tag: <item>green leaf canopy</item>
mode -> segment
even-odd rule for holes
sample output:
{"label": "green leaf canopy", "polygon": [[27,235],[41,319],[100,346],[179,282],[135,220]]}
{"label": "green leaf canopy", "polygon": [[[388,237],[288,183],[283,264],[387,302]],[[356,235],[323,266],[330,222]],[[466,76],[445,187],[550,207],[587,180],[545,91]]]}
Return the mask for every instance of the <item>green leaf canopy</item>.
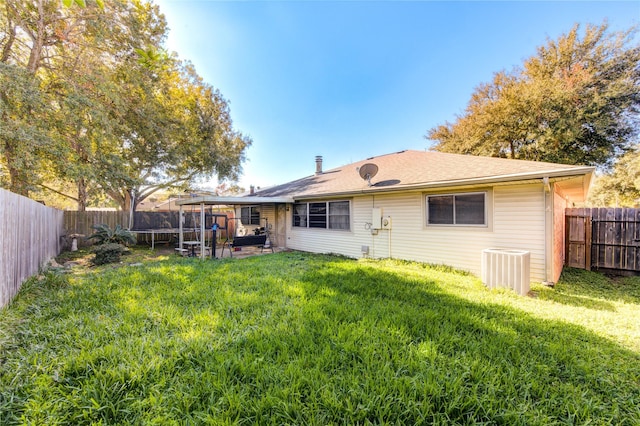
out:
{"label": "green leaf canopy", "polygon": [[569,33],[538,48],[537,54],[525,61],[523,67],[510,72],[501,71],[495,74],[492,82],[480,85],[473,94],[464,113],[453,122],[431,128],[426,137],[436,142],[434,149],[441,151],[573,164],[594,165],[606,168],[633,143],[638,134],[638,113],[640,109],[640,46],[633,42],[634,31],[609,33],[607,24],[597,26],[588,25],[581,37],[577,24]]}

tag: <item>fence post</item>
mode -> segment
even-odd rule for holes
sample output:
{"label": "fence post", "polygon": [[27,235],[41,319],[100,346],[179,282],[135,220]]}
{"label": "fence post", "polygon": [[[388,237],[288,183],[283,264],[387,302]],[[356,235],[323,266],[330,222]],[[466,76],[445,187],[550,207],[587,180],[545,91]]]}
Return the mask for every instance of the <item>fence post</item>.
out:
{"label": "fence post", "polygon": [[585,268],[587,271],[591,271],[592,261],[591,263],[592,255],[592,219],[591,215],[587,215],[589,216],[585,216],[585,259]]}

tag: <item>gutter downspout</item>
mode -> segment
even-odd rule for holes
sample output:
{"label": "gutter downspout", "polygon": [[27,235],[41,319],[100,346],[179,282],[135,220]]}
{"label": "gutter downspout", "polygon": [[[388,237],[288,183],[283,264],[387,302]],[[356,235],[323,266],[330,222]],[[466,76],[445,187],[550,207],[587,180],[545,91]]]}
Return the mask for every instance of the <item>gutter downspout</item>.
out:
{"label": "gutter downspout", "polygon": [[[372,258],[375,259],[375,236],[372,230],[371,232],[372,250]],[[375,194],[372,194],[372,209],[375,208]]]}
{"label": "gutter downspout", "polygon": [[542,180],[543,186],[544,210],[544,264],[544,280],[543,284],[548,285],[549,283],[549,264],[548,266],[549,253],[548,255],[550,241],[549,234],[553,234],[549,230],[549,222],[548,218],[551,206],[549,206],[548,197],[550,197],[551,192],[551,188],[548,176],[544,176]]}
{"label": "gutter downspout", "polygon": [[391,234],[392,230],[390,229],[387,230],[388,238],[388,255],[389,259],[392,259],[392,251]]}

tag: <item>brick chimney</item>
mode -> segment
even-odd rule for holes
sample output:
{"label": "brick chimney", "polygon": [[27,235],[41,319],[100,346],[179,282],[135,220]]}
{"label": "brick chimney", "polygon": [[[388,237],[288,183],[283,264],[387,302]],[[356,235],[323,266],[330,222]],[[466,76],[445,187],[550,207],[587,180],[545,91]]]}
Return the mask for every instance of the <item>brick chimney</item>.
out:
{"label": "brick chimney", "polygon": [[323,173],[322,169],[322,165],[323,157],[321,156],[316,156],[315,158],[316,166],[316,170],[315,174],[318,175],[322,174]]}
{"label": "brick chimney", "polygon": [[254,185],[250,185],[250,190],[249,195],[255,195],[255,187]]}

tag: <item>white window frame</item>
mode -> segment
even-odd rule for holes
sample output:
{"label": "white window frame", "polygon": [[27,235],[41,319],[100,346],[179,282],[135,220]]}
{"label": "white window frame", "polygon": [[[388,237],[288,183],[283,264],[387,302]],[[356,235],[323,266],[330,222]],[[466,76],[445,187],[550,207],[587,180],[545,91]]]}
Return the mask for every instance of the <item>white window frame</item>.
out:
{"label": "white window frame", "polygon": [[[485,228],[489,228],[489,195],[488,191],[475,191],[471,192],[436,193],[425,195],[425,211],[426,227],[458,227]],[[480,224],[456,223],[456,207],[455,203],[456,197],[464,196],[467,195],[483,195],[483,206],[484,210],[483,214],[484,218],[484,223]],[[429,198],[437,198],[441,197],[453,197],[453,206],[452,204],[453,212],[453,223],[430,223],[429,218]]]}
{"label": "white window frame", "polygon": [[[312,229],[336,231],[351,231],[351,226],[352,208],[351,201],[341,199],[339,200],[318,200],[299,202],[293,203],[292,214],[292,227],[298,229]],[[330,206],[331,203],[348,203],[348,212],[347,229],[330,227],[331,223]],[[310,204],[320,204],[325,203],[325,227],[318,227],[310,226]],[[296,212],[295,205],[305,205],[306,213],[306,217],[300,222],[304,222],[304,225],[296,225],[296,219],[295,221]]]}
{"label": "white window frame", "polygon": [[[261,213],[261,209],[259,205],[253,205],[251,206],[241,206],[240,209],[240,218],[243,224],[243,225],[247,226],[250,225],[259,226],[260,224]],[[244,221],[242,221],[243,217],[242,213],[242,209],[249,209],[249,219],[248,223],[244,223]],[[254,209],[257,209],[258,219],[257,223],[251,223],[251,219],[253,218],[254,214]]]}

